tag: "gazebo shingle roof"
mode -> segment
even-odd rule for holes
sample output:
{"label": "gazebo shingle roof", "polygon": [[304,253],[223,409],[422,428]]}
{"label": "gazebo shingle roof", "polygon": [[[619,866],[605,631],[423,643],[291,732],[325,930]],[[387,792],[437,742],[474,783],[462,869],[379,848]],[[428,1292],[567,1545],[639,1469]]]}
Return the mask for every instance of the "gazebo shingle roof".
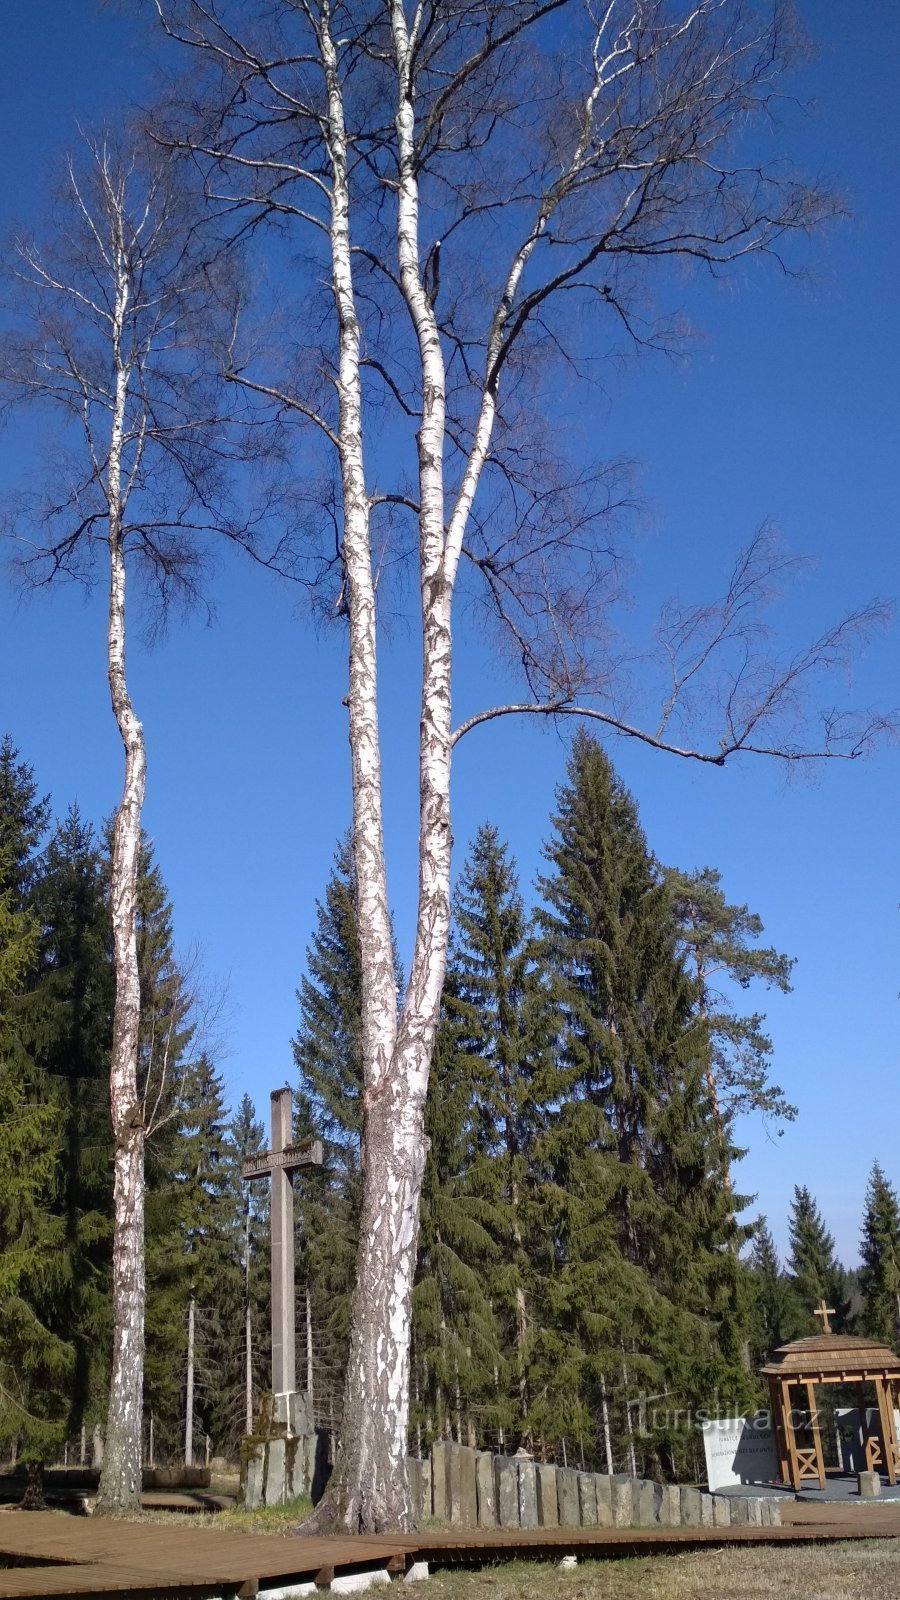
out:
{"label": "gazebo shingle roof", "polygon": [[878,1375],[900,1379],[900,1358],[881,1341],[858,1336],[837,1334],[822,1334],[790,1342],[774,1351],[769,1361],[761,1370],[765,1376],[796,1381],[818,1377],[838,1383],[845,1373],[850,1381],[857,1381],[862,1377]]}

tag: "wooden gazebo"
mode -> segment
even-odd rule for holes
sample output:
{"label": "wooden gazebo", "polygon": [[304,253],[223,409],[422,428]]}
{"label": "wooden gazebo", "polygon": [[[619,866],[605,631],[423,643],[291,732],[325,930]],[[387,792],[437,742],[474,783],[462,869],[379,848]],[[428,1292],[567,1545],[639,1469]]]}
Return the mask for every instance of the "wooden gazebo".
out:
{"label": "wooden gazebo", "polygon": [[[761,1371],[769,1383],[772,1415],[782,1479],[791,1483],[795,1490],[814,1479],[824,1490],[826,1479],[821,1436],[813,1391],[816,1386],[846,1385],[856,1388],[867,1469],[886,1473],[890,1484],[896,1484],[900,1455],[893,1411],[900,1397],[900,1357],[878,1340],[830,1333],[827,1308],[822,1304],[816,1314],[822,1317],[825,1331],[820,1335],[796,1340],[777,1349]],[[865,1385],[874,1388],[877,1431],[868,1431]]]}

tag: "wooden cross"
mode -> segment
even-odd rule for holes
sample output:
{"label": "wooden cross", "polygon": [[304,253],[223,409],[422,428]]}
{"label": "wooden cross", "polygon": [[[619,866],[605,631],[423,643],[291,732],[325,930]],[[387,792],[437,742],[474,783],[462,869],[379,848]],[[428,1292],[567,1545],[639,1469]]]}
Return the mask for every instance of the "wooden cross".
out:
{"label": "wooden cross", "polygon": [[323,1162],[323,1141],[314,1138],[292,1143],[292,1119],[291,1090],[286,1086],[271,1093],[271,1149],[245,1158],[241,1164],[241,1178],[246,1181],[266,1177],[271,1179],[270,1208],[271,1272],[272,1382],[273,1396],[293,1394],[296,1389],[293,1191],[291,1178],[294,1171],[310,1167],[320,1167]]}
{"label": "wooden cross", "polygon": [[822,1330],[824,1334],[830,1334],[831,1330],[828,1318],[836,1313],[834,1308],[828,1308],[823,1297],[821,1298],[818,1307],[814,1309],[813,1315],[822,1320]]}

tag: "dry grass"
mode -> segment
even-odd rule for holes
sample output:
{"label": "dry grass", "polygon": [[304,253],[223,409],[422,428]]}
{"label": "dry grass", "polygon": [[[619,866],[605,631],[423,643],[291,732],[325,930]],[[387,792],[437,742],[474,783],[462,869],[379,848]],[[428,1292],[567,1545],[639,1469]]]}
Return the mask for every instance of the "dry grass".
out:
{"label": "dry grass", "polygon": [[471,1572],[453,1571],[436,1572],[421,1594],[423,1600],[776,1600],[896,1600],[900,1590],[900,1540],[876,1540],[787,1548],[719,1549],[679,1555],[584,1563],[571,1570],[519,1563],[500,1565]]}

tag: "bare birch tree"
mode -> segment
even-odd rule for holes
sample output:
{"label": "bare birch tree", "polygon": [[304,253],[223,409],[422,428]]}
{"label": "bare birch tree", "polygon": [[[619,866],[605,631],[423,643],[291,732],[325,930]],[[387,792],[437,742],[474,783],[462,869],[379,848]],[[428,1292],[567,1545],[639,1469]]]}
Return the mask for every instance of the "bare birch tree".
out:
{"label": "bare birch tree", "polygon": [[114,1333],[109,1404],[98,1510],[132,1510],[140,1505],[145,1282],[144,1257],[144,1148],[149,1100],[158,1099],[155,1086],[139,1082],[141,999],[136,934],[136,907],[146,766],[143,732],[126,673],[127,581],[132,568],[161,604],[195,600],[203,564],[203,537],[218,524],[226,453],[216,407],[218,371],[203,364],[202,331],[222,304],[197,243],[191,204],[172,157],[108,140],[87,141],[83,160],[69,162],[46,247],[25,236],[16,240],[10,267],[16,326],[3,344],[2,373],[8,404],[29,402],[53,417],[44,488],[18,498],[10,519],[21,574],[33,585],[67,577],[90,581],[101,558],[107,563],[106,665],[111,704],[124,752],[124,782],[112,829],[110,893],[115,990],[110,1071],[110,1107],[114,1144],[113,1310]]}
{"label": "bare birch tree", "polygon": [[[722,600],[668,611],[659,632],[663,703],[651,721],[632,713],[615,664],[608,614],[619,576],[610,516],[630,493],[622,466],[573,462],[555,425],[554,387],[579,382],[615,348],[670,348],[677,338],[672,260],[711,272],[781,249],[787,235],[820,225],[835,203],[766,155],[781,76],[802,58],[803,44],[785,7],[732,0],[472,0],[153,0],[165,31],[191,54],[188,79],[175,93],[158,137],[193,153],[212,206],[238,235],[266,236],[281,313],[250,349],[234,346],[228,372],[273,420],[295,422],[304,447],[297,505],[326,529],[309,581],[333,580],[332,609],[347,620],[353,823],[364,1002],[363,1193],[358,1269],[340,1451],[329,1490],[312,1525],[374,1531],[410,1522],[406,1474],[410,1309],[424,1153],[423,1117],[450,922],[450,754],[461,737],[488,720],[515,713],[587,716],[654,747],[715,765],[750,749],[791,759],[861,752],[878,720],[831,711],[811,740],[801,698],[821,669],[836,665],[879,616],[877,606],[855,613],[781,661],[760,620],[782,562],[766,533],[748,542]],[[415,566],[421,629],[419,892],[415,939],[404,1005],[397,1011],[384,851],[375,600],[391,563],[407,556]],[[452,602],[464,588],[523,673],[522,697],[451,720]],[[335,490],[315,488],[315,439],[334,457]],[[701,706],[705,730],[690,732],[690,707]]]}

